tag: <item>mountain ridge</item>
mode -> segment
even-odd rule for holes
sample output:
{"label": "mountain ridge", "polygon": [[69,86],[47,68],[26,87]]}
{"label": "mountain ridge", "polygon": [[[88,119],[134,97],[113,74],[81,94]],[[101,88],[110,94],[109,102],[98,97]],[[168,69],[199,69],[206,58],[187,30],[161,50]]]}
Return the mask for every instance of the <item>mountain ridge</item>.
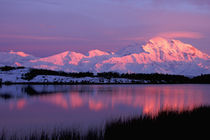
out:
{"label": "mountain ridge", "polygon": [[0,59],[0,65],[22,66],[35,68],[39,68],[62,71],[71,72],[84,72],[88,71],[93,72],[104,72],[113,71],[123,73],[153,73],[176,74],[193,75],[206,74],[210,73],[210,56],[202,52],[196,48],[189,44],[184,43],[178,40],[171,39],[167,39],[160,37],[154,37],[145,43],[141,44],[136,43],[114,53],[102,51],[97,49],[88,51],[86,54],[79,53],[77,52],[67,51],[47,57],[40,58],[27,54],[23,52],[0,52],[0,57],[5,59]]}

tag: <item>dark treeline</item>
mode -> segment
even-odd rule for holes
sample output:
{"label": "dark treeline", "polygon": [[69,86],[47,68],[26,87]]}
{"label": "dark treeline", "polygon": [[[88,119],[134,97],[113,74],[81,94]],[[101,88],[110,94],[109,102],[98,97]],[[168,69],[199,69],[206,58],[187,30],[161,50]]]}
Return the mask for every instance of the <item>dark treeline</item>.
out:
{"label": "dark treeline", "polygon": [[[179,75],[163,74],[154,73],[152,74],[132,73],[121,73],[123,74],[116,72],[104,72],[95,74],[91,72],[78,72],[80,73],[71,72],[57,71],[42,69],[35,69],[31,68],[30,71],[22,76],[22,79],[29,80],[30,80],[39,75],[49,75],[62,76],[78,78],[85,77],[100,77],[108,79],[115,78],[123,78],[135,80],[145,80],[149,81],[149,83],[173,83],[177,84],[180,83],[205,83],[209,84],[210,82],[210,74],[202,74],[202,75],[191,78],[187,77],[183,75]],[[25,67],[14,67],[6,66],[4,67],[0,67],[1,72],[2,71],[6,71],[18,69],[22,69]],[[132,82],[135,83],[139,83],[136,81]],[[141,83],[143,82],[138,82]]]}
{"label": "dark treeline", "polygon": [[162,74],[155,73],[153,74],[149,74],[133,73],[129,74],[129,73],[122,74],[114,72],[106,72],[102,73],[98,73],[97,75],[98,77],[111,78],[124,78],[136,80],[147,80],[151,82],[149,83],[188,83],[190,82],[190,78],[180,75],[176,75]]}
{"label": "dark treeline", "polygon": [[7,66],[3,66],[5,67],[0,67],[0,70],[3,71],[7,71],[19,69],[24,69],[26,67],[17,67]]}
{"label": "dark treeline", "polygon": [[37,76],[38,75],[49,75],[64,76],[77,78],[86,77],[101,77],[109,79],[114,78],[123,78],[137,80],[148,80],[150,84],[151,83],[178,83],[210,83],[210,74],[202,75],[191,78],[182,75],[178,75],[160,74],[156,73],[152,74],[131,73],[132,74],[127,73],[119,74],[121,73],[113,72],[106,72],[98,73],[94,75],[94,73],[88,72],[70,73],[65,72],[61,71],[44,70],[38,69],[31,69],[29,73],[25,74],[23,77],[23,79],[30,80]]}
{"label": "dark treeline", "polygon": [[23,77],[23,79],[30,80],[37,76],[38,75],[49,75],[64,76],[77,78],[86,77],[101,77],[109,79],[114,78],[123,78],[137,80],[146,80],[151,81],[148,83],[190,83],[191,81],[191,79],[187,77],[180,75],[176,75],[160,74],[154,73],[156,74],[131,74],[125,73],[127,74],[122,74],[115,72],[109,72],[97,73],[95,76],[94,73],[88,72],[70,73],[65,72],[61,71],[44,70],[38,69],[31,69],[29,73],[25,74]]}
{"label": "dark treeline", "polygon": [[204,74],[206,75],[202,75],[194,77],[191,79],[192,83],[205,83],[210,84],[210,74]]}
{"label": "dark treeline", "polygon": [[193,138],[194,139],[208,139],[209,135],[210,117],[210,107],[201,107],[190,111],[176,112],[178,111],[168,111],[160,112],[157,116],[153,117],[148,115],[144,116],[137,116],[132,118],[124,119],[119,119],[109,122],[105,125],[104,129],[90,129],[86,134],[82,134],[77,130],[68,129],[66,130],[60,130],[58,129],[51,133],[43,131],[39,133],[32,133],[27,136],[23,136],[22,138],[18,138],[17,135],[11,136],[7,136],[5,132],[0,132],[0,140],[7,140],[5,139],[14,140],[73,140],[130,140],[149,139],[153,138],[158,139],[185,139],[183,138],[189,139]]}
{"label": "dark treeline", "polygon": [[38,75],[50,75],[61,76],[72,77],[76,78],[87,77],[93,77],[94,75],[93,73],[89,72],[85,72],[73,73],[69,73],[61,71],[56,71],[41,69],[30,69],[30,72],[25,74],[23,77],[23,79],[27,80],[31,80],[32,79]]}

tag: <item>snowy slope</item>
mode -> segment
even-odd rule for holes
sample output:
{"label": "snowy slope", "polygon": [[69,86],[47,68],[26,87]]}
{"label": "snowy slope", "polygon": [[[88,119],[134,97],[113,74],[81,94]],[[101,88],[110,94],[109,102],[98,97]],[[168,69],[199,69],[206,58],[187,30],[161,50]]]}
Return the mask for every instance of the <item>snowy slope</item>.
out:
{"label": "snowy slope", "polygon": [[11,66],[23,66],[25,62],[27,62],[34,59],[36,59],[38,58],[31,55],[27,54],[23,52],[17,52],[11,51],[9,52],[0,52],[0,66],[10,65]]}
{"label": "snowy slope", "polygon": [[101,77],[83,77],[79,78],[62,76],[50,75],[38,75],[33,78],[34,79],[28,80],[24,79],[25,74],[29,72],[30,72],[30,68],[20,68],[22,69],[17,69],[6,71],[1,71],[0,69],[0,77],[1,83],[9,84],[10,83],[85,83],[83,82],[90,83],[132,83],[133,81],[141,83],[146,83],[150,82],[146,80],[135,80],[123,78],[114,78],[108,79]]}
{"label": "snowy slope", "polygon": [[60,70],[70,72],[83,72],[88,71],[95,72],[114,71],[124,73],[164,73],[173,74],[196,75],[210,73],[210,56],[200,51],[191,45],[190,44],[186,44],[178,40],[169,39],[165,39],[160,37],[154,37],[144,44],[135,44],[127,47],[115,53],[111,53],[98,50],[92,50],[85,54],[75,52],[67,51],[62,53],[47,57],[43,58],[37,58],[22,52],[8,52],[10,53],[2,52],[0,54],[0,58],[5,58],[0,60],[0,65],[24,66],[29,67],[38,68],[42,68],[54,70]]}
{"label": "snowy slope", "polygon": [[[158,37],[157,37],[148,41],[145,45],[139,46],[134,47],[134,49],[126,50],[127,55],[121,55],[112,57],[97,64],[98,66],[98,71],[104,71],[102,70],[108,71],[131,72],[137,73],[139,72],[148,73],[152,73],[156,72],[159,73],[180,74],[191,75],[195,75],[203,73],[210,73],[210,58],[207,54],[203,53],[194,47],[188,44],[183,43],[177,40],[168,40]],[[132,51],[139,47],[140,54],[138,51],[134,52]]]}

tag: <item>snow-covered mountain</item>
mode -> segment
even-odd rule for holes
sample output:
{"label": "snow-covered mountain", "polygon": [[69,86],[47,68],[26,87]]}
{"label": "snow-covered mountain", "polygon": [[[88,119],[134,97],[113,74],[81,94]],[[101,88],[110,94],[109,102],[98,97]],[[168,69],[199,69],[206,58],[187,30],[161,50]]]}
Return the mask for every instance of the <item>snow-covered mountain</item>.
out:
{"label": "snow-covered mountain", "polygon": [[5,66],[5,65],[9,66],[7,65],[12,66],[21,66],[26,62],[27,62],[31,60],[38,59],[38,58],[31,55],[27,54],[23,52],[17,52],[12,51],[8,52],[0,52],[0,66]]}
{"label": "snow-covered mountain", "polygon": [[159,37],[154,37],[144,44],[135,44],[127,47],[115,53],[111,52],[106,52],[98,50],[92,50],[85,54],[75,52],[67,51],[62,53],[47,57],[43,58],[39,58],[26,54],[22,52],[8,52],[10,53],[2,52],[0,54],[0,65],[24,66],[29,67],[38,68],[42,68],[54,70],[60,70],[70,72],[84,72],[88,71],[95,72],[103,72],[114,71],[124,73],[165,73],[172,74],[193,75],[197,75],[210,73],[210,56],[200,51],[191,45],[182,42],[177,40],[170,39],[166,39]]}

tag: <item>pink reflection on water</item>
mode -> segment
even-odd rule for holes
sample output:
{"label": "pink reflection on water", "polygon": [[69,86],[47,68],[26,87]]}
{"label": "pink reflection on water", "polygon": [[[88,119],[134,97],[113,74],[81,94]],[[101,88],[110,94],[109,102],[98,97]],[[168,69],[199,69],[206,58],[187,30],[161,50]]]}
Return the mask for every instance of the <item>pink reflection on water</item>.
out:
{"label": "pink reflection on water", "polygon": [[39,98],[40,100],[41,101],[50,103],[55,105],[64,109],[68,109],[69,105],[68,107],[68,101],[67,100],[62,93],[58,93],[56,94],[52,95],[54,96],[42,96]]}
{"label": "pink reflection on water", "polygon": [[21,110],[25,107],[26,107],[27,101],[24,99],[19,99],[18,101],[14,103],[10,103],[9,105],[9,109],[12,110],[14,109]]}
{"label": "pink reflection on water", "polygon": [[99,111],[103,109],[104,109],[105,105],[106,104],[101,101],[96,101],[92,99],[89,99],[89,108],[90,110]]}
{"label": "pink reflection on water", "polygon": [[19,110],[24,108],[24,107],[26,104],[26,100],[22,99],[17,102],[17,107]]}
{"label": "pink reflection on water", "polygon": [[72,108],[77,108],[82,106],[83,105],[83,101],[82,97],[78,94],[77,93],[75,94],[71,94],[70,93],[69,98],[70,96],[69,101]]}
{"label": "pink reflection on water", "polygon": [[[97,112],[107,109],[117,110],[119,108],[124,106],[134,108],[139,108],[140,113],[144,114],[148,114],[153,116],[157,115],[160,111],[167,110],[174,110],[180,112],[186,110],[190,110],[201,105],[205,103],[205,97],[203,97],[204,92],[203,94],[202,90],[194,89],[190,87],[186,88],[183,86],[170,86],[164,85],[166,86],[140,86],[132,87],[128,86],[116,87],[106,87],[111,90],[107,93],[101,93],[101,87],[96,87],[92,86],[94,94],[90,93],[81,94],[79,89],[73,92],[65,93],[58,93],[50,95],[39,96],[37,99],[41,102],[54,105],[63,108],[64,110],[73,109],[78,109],[81,107],[88,107],[89,111],[93,111]],[[14,106],[17,106],[17,109],[23,109],[27,104],[27,100],[22,99],[18,100],[16,104],[11,104],[10,109],[14,108]],[[120,88],[117,91],[116,88]]]}

